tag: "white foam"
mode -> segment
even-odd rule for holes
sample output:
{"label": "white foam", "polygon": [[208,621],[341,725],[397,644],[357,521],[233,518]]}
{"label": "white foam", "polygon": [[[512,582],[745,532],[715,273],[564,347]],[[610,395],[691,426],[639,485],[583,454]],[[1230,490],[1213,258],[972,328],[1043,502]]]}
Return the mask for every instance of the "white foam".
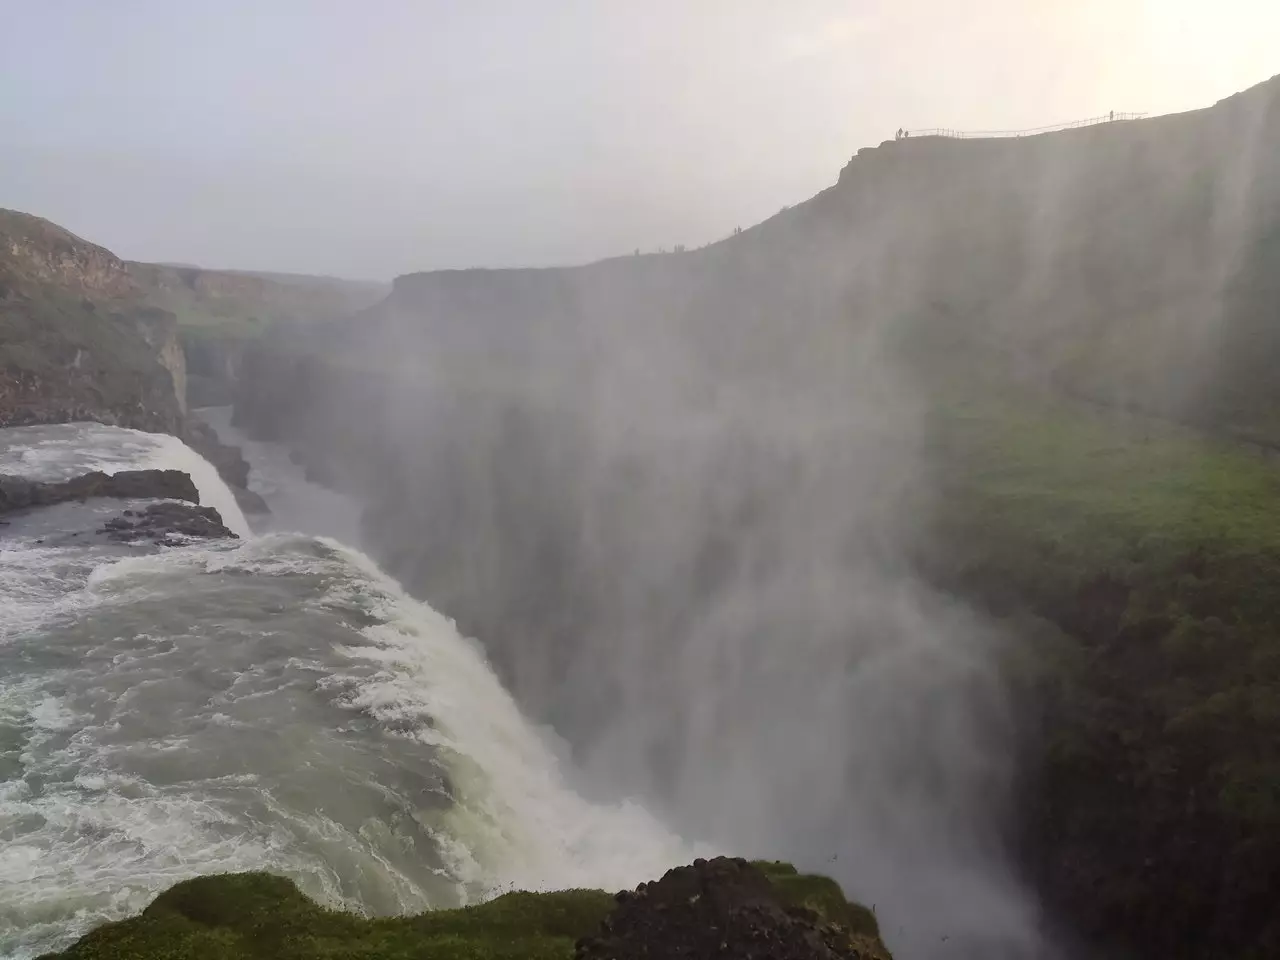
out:
{"label": "white foam", "polygon": [[372,644],[344,651],[350,656],[375,661],[385,667],[373,680],[362,682],[351,704],[391,723],[429,718],[429,725],[418,725],[416,736],[441,750],[450,767],[456,802],[444,816],[444,844],[471,896],[504,888],[549,889],[587,886],[616,889],[654,878],[671,866],[714,853],[710,848],[689,844],[669,831],[635,801],[624,801],[610,805],[592,804],[569,788],[554,750],[520,712],[512,696],[502,687],[479,646],[458,633],[453,622],[409,596],[362,554],[333,543],[364,576],[347,584],[364,606],[387,621],[361,631]]}
{"label": "white foam", "polygon": [[[338,649],[352,668],[303,656],[288,659],[291,667],[321,672],[311,683],[347,708],[383,722],[390,736],[409,736],[432,745],[445,767],[455,803],[442,810],[429,803],[410,814],[431,835],[462,899],[475,900],[505,888],[627,887],[705,852],[681,841],[636,803],[595,804],[574,793],[552,747],[526,719],[496,678],[478,645],[460,635],[451,621],[409,597],[367,558],[336,543],[299,535],[274,535],[116,559],[41,548],[0,551],[0,596],[13,584],[15,620],[0,623],[0,636],[38,644],[38,633],[56,634],[56,616],[84,625],[104,610],[119,618],[128,605],[181,597],[198,574],[296,578],[310,585],[296,594],[307,608],[340,615],[357,609],[375,622]],[[376,839],[394,827],[372,819],[355,832],[318,812],[301,814],[268,787],[233,769],[220,778],[149,783],[138,768],[118,765],[108,744],[124,745],[119,710],[89,717],[66,691],[98,680],[59,665],[37,674],[0,674],[0,723],[20,732],[23,779],[0,795],[0,857],[0,954],[29,955],[53,948],[98,922],[135,913],[165,887],[193,875],[255,868],[286,872],[315,897],[354,908],[357,893],[375,888],[406,911],[438,903],[427,888],[386,859]],[[109,646],[98,653],[110,670],[129,670],[132,657],[150,658],[151,667],[131,674],[128,697],[139,695],[170,667],[154,663],[174,648],[135,629],[115,655]],[[270,694],[252,682],[261,664],[250,659],[234,682],[203,705],[209,725],[240,727],[251,714],[229,715],[245,701]],[[188,727],[126,741],[136,760],[183,754]],[[145,441],[151,464],[184,469],[182,449]],[[224,801],[229,791],[262,807],[253,817]],[[86,643],[109,643],[109,635],[85,633]],[[363,878],[357,891],[347,882],[357,873]]]}
{"label": "white foam", "polygon": [[211,463],[176,437],[165,435],[157,435],[160,441],[152,451],[143,468],[180,470],[190,476],[199,493],[201,505],[214,507],[221,515],[224,525],[241,537],[248,537],[252,535],[250,527],[231,490]]}
{"label": "white foam", "polygon": [[494,673],[479,645],[458,633],[453,622],[409,596],[369,558],[334,541],[291,534],[274,534],[231,545],[128,558],[99,569],[90,580],[95,589],[113,596],[156,587],[156,577],[192,565],[211,573],[229,571],[267,576],[322,575],[330,584],[323,603],[336,609],[356,608],[381,622],[360,631],[368,643],[349,646],[338,652],[381,667],[374,676],[331,677],[332,686],[351,681],[345,704],[436,747],[448,766],[456,803],[430,826],[468,900],[501,888],[541,889],[587,886],[617,888],[653,878],[672,866],[715,851],[686,843],[666,829],[638,803],[592,804],[573,791],[550,744],[526,719]]}

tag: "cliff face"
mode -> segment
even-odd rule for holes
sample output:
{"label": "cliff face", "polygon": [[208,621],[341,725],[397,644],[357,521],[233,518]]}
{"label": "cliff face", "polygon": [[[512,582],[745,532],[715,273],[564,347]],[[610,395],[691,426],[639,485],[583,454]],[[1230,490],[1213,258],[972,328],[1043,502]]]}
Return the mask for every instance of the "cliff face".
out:
{"label": "cliff face", "polygon": [[164,432],[179,432],[184,412],[185,366],[178,343],[174,315],[144,305],[126,264],[111,253],[35,216],[0,210],[0,363],[3,367],[3,382],[0,386],[0,423],[6,425],[86,419]]}
{"label": "cliff face", "polygon": [[171,376],[179,409],[185,415],[187,411],[187,393],[188,385],[186,359],[178,334],[178,326],[173,315],[155,308],[145,307],[137,310],[134,315],[137,326],[144,339],[155,352],[159,363]]}
{"label": "cliff face", "polygon": [[202,268],[131,262],[126,266],[145,303],[177,316],[179,327],[180,351],[185,357],[186,369],[180,388],[182,396],[194,407],[230,404],[241,358],[245,350],[273,327],[286,322],[311,326],[367,308],[383,298],[389,287],[384,284],[315,276],[210,270]]}
{"label": "cliff face", "polygon": [[[1275,809],[1255,747],[1280,735],[1262,689],[1278,678],[1269,610],[1237,563],[1280,546],[1250,541],[1216,509],[1221,491],[1199,482],[1244,470],[1199,447],[1181,448],[1182,496],[1163,506],[1135,495],[1156,481],[1150,464],[1111,474],[1115,444],[1144,444],[1170,423],[1273,443],[1280,337],[1280,79],[1198,112],[1009,141],[906,140],[859,152],[830,189],[729,240],[682,254],[622,258],[567,270],[453,271],[400,277],[387,301],[349,323],[271,339],[245,360],[236,416],[242,424],[295,445],[319,476],[364,497],[369,538],[385,567],[481,638],[526,709],[557,726],[587,760],[617,747],[617,728],[631,731],[621,782],[646,766],[673,796],[699,730],[723,721],[751,730],[769,710],[768,685],[742,689],[754,712],[718,714],[712,690],[748,672],[757,635],[889,634],[891,615],[873,623],[813,585],[836,571],[864,610],[882,608],[876,591],[858,593],[868,564],[882,571],[911,563],[940,586],[1001,611],[1036,610],[1092,665],[1079,672],[1044,661],[1055,696],[1036,695],[1045,733],[1023,772],[1024,850],[1054,902],[1087,934],[1188,957],[1245,956],[1279,936],[1253,878],[1280,875]],[[1210,650],[1224,627],[1266,679],[1258,691],[1186,652]],[[778,805],[836,843],[841,814],[816,808],[815,788]],[[932,406],[964,412],[973,398],[994,398],[1001,430],[974,442],[970,415],[930,417]],[[1125,422],[1094,435],[1082,410],[1127,411]],[[711,629],[725,646],[700,659],[685,643]],[[724,658],[700,696],[684,702],[679,691]],[[1051,412],[1010,427],[1007,415],[1042,405]],[[1101,474],[1078,477],[1064,449]],[[664,705],[660,723],[641,713],[644,702]],[[1028,523],[996,523],[1031,504]],[[1044,490],[1016,482],[1035,466]],[[746,599],[731,590],[744,581],[760,588]],[[900,755],[923,756],[927,744],[911,742]],[[796,654],[796,671],[821,658]]]}
{"label": "cliff face", "polygon": [[167,322],[153,317],[140,317],[128,306],[70,298],[57,290],[33,289],[23,293],[12,292],[0,302],[0,365],[4,369],[0,386],[0,426],[91,420],[158,432],[179,433],[184,412],[175,387],[175,373],[181,374],[181,358],[169,355],[175,371],[167,370],[147,336],[174,339],[172,317]]}
{"label": "cliff face", "polygon": [[56,225],[27,213],[0,211],[0,425],[92,420],[179,435],[214,463],[251,513],[266,507],[246,490],[248,466],[237,449],[224,446],[200,422],[187,420],[189,392],[197,405],[229,404],[241,353],[272,322],[321,320],[372,304],[384,293],[383,285],[317,277],[248,273],[128,262]]}
{"label": "cliff face", "polygon": [[13,286],[34,284],[54,286],[68,292],[90,297],[124,298],[135,292],[135,285],[126,264],[109,251],[91,243],[44,219],[16,211],[0,210],[0,284]]}

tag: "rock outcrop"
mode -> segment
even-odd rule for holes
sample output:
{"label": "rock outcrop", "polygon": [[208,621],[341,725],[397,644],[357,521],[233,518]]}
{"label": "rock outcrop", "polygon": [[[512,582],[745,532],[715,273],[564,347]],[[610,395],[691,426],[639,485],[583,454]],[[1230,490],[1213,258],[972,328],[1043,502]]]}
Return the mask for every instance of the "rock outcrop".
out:
{"label": "rock outcrop", "polygon": [[855,908],[853,930],[839,921],[848,922],[847,915],[822,917],[812,909],[785,902],[779,890],[759,868],[745,860],[720,857],[669,870],[660,880],[617,894],[618,907],[604,921],[596,934],[577,941],[576,960],[643,960],[654,957],[699,959],[709,957],[743,960],[886,960],[890,956],[880,943],[875,921],[868,911]]}
{"label": "rock outcrop", "polygon": [[176,470],[126,470],[110,475],[95,470],[63,482],[38,482],[15,476],[0,475],[0,515],[23,510],[71,501],[81,501],[95,497],[127,499],[174,499],[199,504],[199,493],[192,480],[186,473]]}
{"label": "rock outcrop", "polygon": [[137,543],[143,541],[159,546],[182,546],[193,540],[236,539],[237,535],[223,524],[216,508],[196,506],[180,503],[163,502],[150,504],[140,510],[125,510],[121,516],[107,521],[99,532],[104,534],[111,540],[124,543]]}

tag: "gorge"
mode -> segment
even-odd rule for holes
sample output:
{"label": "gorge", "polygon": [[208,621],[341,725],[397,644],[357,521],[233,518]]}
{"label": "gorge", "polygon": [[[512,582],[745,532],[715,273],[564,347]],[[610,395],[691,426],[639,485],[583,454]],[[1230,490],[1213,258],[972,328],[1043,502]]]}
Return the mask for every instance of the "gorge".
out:
{"label": "gorge", "polygon": [[[910,138],[860,150],[830,188],[716,244],[565,268],[438,271],[372,284],[129,263],[34,216],[0,215],[0,474],[30,509],[35,482],[79,494],[2,527],[12,723],[0,718],[4,816],[24,852],[0,877],[18,920],[0,914],[0,949],[24,956],[65,947],[86,923],[133,915],[163,889],[201,873],[282,872],[319,901],[384,915],[463,905],[511,888],[631,886],[702,854],[729,852],[828,875],[869,908],[899,958],[1119,956],[1251,959],[1280,952],[1280,757],[1280,484],[1274,367],[1280,348],[1280,77],[1200,111],[1016,139]],[[233,538],[70,544],[70,531],[112,523],[89,471],[184,469]],[[179,884],[136,923],[199,924]],[[270,889],[268,899],[310,917],[292,887]]]}
{"label": "gorge", "polygon": [[1280,236],[1280,85],[1274,80],[1201,111],[1019,139],[891,141],[859,152],[830,189],[722,242],[679,253],[625,257],[571,269],[446,271],[400,277],[385,302],[303,341],[268,337],[247,361],[237,390],[236,421],[260,436],[286,441],[316,476],[363,501],[369,548],[392,573],[482,638],[501,676],[530,712],[566,736],[590,781],[650,798],[674,824],[812,863],[826,857],[847,887],[887,908],[907,895],[948,927],[987,914],[955,896],[952,879],[1028,937],[1036,910],[1009,893],[1025,870],[1073,931],[1154,954],[1217,956],[1276,942],[1269,904],[1277,873],[1274,713],[1274,397],[1276,236]]}

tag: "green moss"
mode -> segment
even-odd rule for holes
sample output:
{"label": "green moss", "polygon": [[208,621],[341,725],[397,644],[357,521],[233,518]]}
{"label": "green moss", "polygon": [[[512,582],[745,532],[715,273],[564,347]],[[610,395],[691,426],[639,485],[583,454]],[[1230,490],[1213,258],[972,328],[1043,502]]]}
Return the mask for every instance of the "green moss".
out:
{"label": "green moss", "polygon": [[96,929],[59,956],[69,960],[125,960],[129,958],[311,958],[315,957],[560,958],[571,956],[575,939],[594,929],[615,904],[610,894],[589,890],[543,894],[511,893],[475,907],[435,912],[416,917],[367,919],[354,914],[325,909],[304,896],[289,879],[259,873],[201,877],[179,884],[159,896],[140,916]]}
{"label": "green moss", "polygon": [[879,938],[878,922],[873,912],[859,904],[848,901],[837,883],[827,877],[816,875],[796,874],[793,867],[792,874],[773,874],[770,879],[784,900],[793,905],[805,907],[831,922],[838,924],[851,933],[865,937]]}
{"label": "green moss", "polygon": [[[140,916],[99,927],[62,953],[45,955],[47,960],[274,960],[430,958],[434,960],[564,960],[573,956],[575,940],[596,930],[615,905],[614,896],[599,890],[576,890],[547,893],[512,892],[477,906],[432,912],[412,917],[371,919],[322,907],[303,895],[290,880],[261,872],[193,878],[159,895]],[[807,907],[859,935],[884,958],[870,913],[846,902],[837,884],[825,878],[800,875],[787,864],[772,864],[768,873],[786,902]]]}

